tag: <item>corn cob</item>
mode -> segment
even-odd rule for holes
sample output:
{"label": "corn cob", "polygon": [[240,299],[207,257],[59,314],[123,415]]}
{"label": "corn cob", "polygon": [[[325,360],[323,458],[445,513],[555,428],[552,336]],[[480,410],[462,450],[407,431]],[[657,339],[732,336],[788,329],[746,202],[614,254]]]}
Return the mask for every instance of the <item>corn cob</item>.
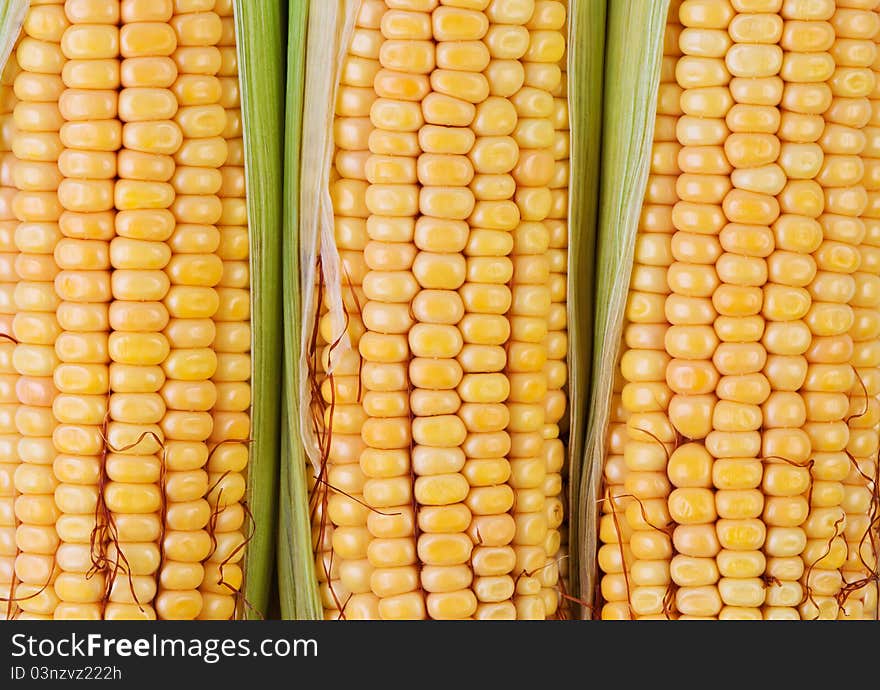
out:
{"label": "corn cob", "polygon": [[[675,188],[673,256],[666,278],[671,292],[665,301],[667,364],[661,365],[672,393],[667,417],[679,436],[690,440],[658,463],[676,488],[668,497],[668,515],[674,526],[670,571],[676,590],[671,614],[679,618],[762,619],[861,618],[874,603],[874,548],[864,540],[872,513],[876,448],[876,271],[870,230],[873,166],[868,156],[876,48],[872,45],[880,18],[872,1],[798,3],[790,0],[684,0],[677,12],[684,28],[677,40],[683,54],[676,67],[682,114],[676,128],[681,150],[666,189]],[[603,617],[627,617],[620,603],[643,575],[635,534],[612,528],[607,513],[600,522]],[[613,442],[623,418],[614,392],[605,467],[605,497],[611,499],[620,486],[647,490],[631,472],[621,473]],[[658,450],[664,419],[647,422],[629,415],[628,428],[648,428]],[[643,220],[650,200],[674,198],[653,175],[648,182]],[[629,506],[628,527],[649,515],[647,505]],[[628,303],[638,296],[640,235]],[[626,564],[626,552],[610,548],[629,537],[633,563]],[[632,350],[624,340],[623,374]],[[619,519],[620,507],[603,509]],[[661,86],[658,115],[665,103]]]}
{"label": "corn cob", "polygon": [[[53,584],[57,571],[54,553],[59,541],[55,526],[60,515],[53,496],[57,483],[51,468],[57,455],[52,441],[56,426],[51,407],[57,392],[53,379],[58,363],[53,346],[60,330],[56,315],[60,301],[54,283],[59,272],[53,254],[60,235],[59,225],[62,209],[58,199],[58,175],[41,171],[56,165],[64,144],[60,135],[62,125],[58,102],[64,87],[61,75],[67,64],[60,44],[67,22],[61,1],[34,7],[27,17],[16,57],[22,71],[16,78],[15,88],[19,101],[15,111],[16,134],[14,140],[16,197],[12,205],[19,225],[16,231],[18,285],[15,292],[16,311],[12,331],[18,343],[12,360],[19,377],[16,388],[20,405],[15,415],[19,436],[18,453],[21,464],[15,472],[17,531],[16,576],[20,583],[14,592],[22,618],[52,618],[58,601]],[[76,288],[59,276],[59,295],[65,287]],[[64,384],[61,373],[55,379]]]}
{"label": "corn cob", "polygon": [[0,85],[0,478],[0,579],[5,617],[52,619],[227,619],[236,616],[243,575],[240,563],[246,542],[245,472],[250,456],[251,360],[249,236],[233,3],[229,0],[33,0],[24,17],[23,32]]}
{"label": "corn cob", "polygon": [[[338,362],[330,376],[323,356],[323,429],[329,468],[357,452],[363,476],[337,475],[349,487],[330,481],[324,514],[313,515],[313,542],[327,617],[435,618],[543,618],[556,611],[562,450],[558,425],[566,409],[559,368],[567,354],[565,333],[567,166],[568,137],[562,78],[566,5],[555,1],[512,3],[483,0],[388,0],[362,3],[341,75],[334,126],[336,150],[330,188],[336,216],[336,241],[345,270],[340,277],[348,324],[338,324],[331,303],[317,305],[322,323],[315,348],[336,345],[345,331],[361,357],[348,356],[342,382]],[[364,222],[367,246],[346,244]],[[555,226],[554,253],[550,252],[548,220]],[[551,301],[557,301],[553,333],[549,331]],[[343,441],[360,430],[362,447]],[[548,396],[547,379],[552,368],[556,389]],[[341,612],[336,581],[348,603]],[[343,573],[366,572],[359,582]],[[369,512],[354,509],[361,496]],[[557,366],[547,367],[549,351]],[[369,122],[357,108],[368,108]],[[551,255],[556,278],[550,281]]]}
{"label": "corn cob", "polygon": [[14,127],[13,111],[17,100],[12,88],[17,65],[13,54],[0,77],[0,258],[2,282],[0,286],[0,455],[3,459],[0,469],[0,570],[0,619],[13,618],[19,609],[15,603],[15,561],[17,550],[15,533],[17,522],[14,509],[15,495],[14,475],[18,464],[18,434],[15,418],[18,400],[16,390],[17,374],[13,361],[15,345],[12,329],[15,311],[15,291],[17,284],[15,262],[18,252],[15,241],[16,222],[12,206],[15,193],[13,145]]}

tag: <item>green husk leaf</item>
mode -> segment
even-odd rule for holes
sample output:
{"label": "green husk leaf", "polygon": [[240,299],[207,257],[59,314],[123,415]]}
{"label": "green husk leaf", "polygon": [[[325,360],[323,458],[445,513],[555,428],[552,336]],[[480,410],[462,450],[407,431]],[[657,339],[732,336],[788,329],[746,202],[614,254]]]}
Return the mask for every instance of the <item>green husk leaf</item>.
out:
{"label": "green husk leaf", "polygon": [[581,477],[578,509],[580,596],[589,603],[593,602],[596,583],[597,530],[605,437],[607,430],[613,382],[620,348],[624,309],[632,266],[635,241],[649,169],[664,36],[669,0],[616,0],[609,5],[606,58],[602,173],[595,302],[591,402],[587,435],[584,471]]}
{"label": "green husk leaf", "polygon": [[339,270],[340,262],[335,248],[333,203],[330,194],[330,182],[333,166],[333,122],[339,73],[360,0],[323,0],[305,4],[309,10],[298,16],[298,39],[305,42],[304,50],[294,48],[296,39],[291,38],[291,84],[298,100],[288,107],[289,116],[297,118],[288,128],[296,137],[289,139],[296,158],[288,163],[288,169],[297,168],[298,178],[288,191],[288,230],[285,248],[286,291],[296,293],[288,305],[285,362],[286,389],[288,493],[284,500],[292,501],[284,530],[291,545],[286,547],[285,580],[288,589],[282,593],[285,616],[308,619],[323,619],[311,535],[311,514],[307,480],[309,471],[317,478],[321,473],[323,433],[313,416],[313,332],[320,303],[331,303],[331,310],[344,310]]}
{"label": "green husk leaf", "polygon": [[287,105],[286,112],[284,236],[282,254],[283,267],[284,355],[284,425],[283,429],[280,495],[280,525],[278,541],[279,591],[282,619],[320,620],[322,612],[311,544],[311,531],[306,474],[306,457],[299,431],[301,332],[303,307],[302,300],[300,254],[300,196],[302,128],[305,78],[304,71],[309,9],[309,0],[291,0],[289,4],[288,29]]}
{"label": "green husk leaf", "polygon": [[252,279],[252,387],[254,391],[252,410],[252,439],[246,499],[253,516],[253,536],[246,549],[244,595],[247,604],[241,615],[257,619],[268,610],[275,554],[280,412],[281,405],[279,368],[281,361],[281,269],[284,100],[284,52],[286,19],[280,3],[270,0],[234,0],[235,24],[240,74],[250,241],[250,272]]}
{"label": "green husk leaf", "polygon": [[0,0],[0,72],[4,69],[11,54],[19,35],[29,7],[29,0]]}
{"label": "green husk leaf", "polygon": [[599,191],[606,8],[606,0],[569,0],[568,53],[567,71],[571,138],[570,169],[568,298],[569,346],[569,390],[570,412],[569,447],[569,574],[572,593],[578,596],[578,533],[574,507],[580,506],[579,491],[582,470],[586,412],[589,408],[590,355],[592,342],[592,314],[596,232],[599,197]]}

